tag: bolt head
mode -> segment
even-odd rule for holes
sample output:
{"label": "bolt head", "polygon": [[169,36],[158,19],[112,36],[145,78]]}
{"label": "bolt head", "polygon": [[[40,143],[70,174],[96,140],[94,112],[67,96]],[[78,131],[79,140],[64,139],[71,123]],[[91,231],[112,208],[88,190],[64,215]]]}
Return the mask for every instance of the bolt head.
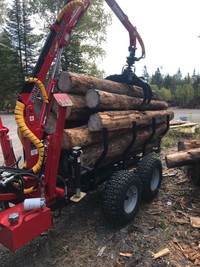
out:
{"label": "bolt head", "polygon": [[10,223],[14,223],[18,221],[19,219],[19,213],[13,213],[9,215],[8,219]]}

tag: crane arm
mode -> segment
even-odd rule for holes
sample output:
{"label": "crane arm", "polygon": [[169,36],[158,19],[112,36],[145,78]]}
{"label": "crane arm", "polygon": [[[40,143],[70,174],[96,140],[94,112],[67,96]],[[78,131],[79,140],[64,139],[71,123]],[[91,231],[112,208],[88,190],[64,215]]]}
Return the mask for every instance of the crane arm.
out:
{"label": "crane arm", "polygon": [[[127,30],[129,32],[130,42],[129,50],[132,55],[133,58],[134,56],[134,61],[137,61],[145,57],[145,47],[142,39],[137,31],[136,27],[133,26],[129,20],[127,15],[125,15],[125,14],[115,0],[105,0],[108,5],[112,10],[124,26]],[[135,56],[136,45],[136,41],[137,39],[142,49],[142,53],[141,57],[137,58]]]}

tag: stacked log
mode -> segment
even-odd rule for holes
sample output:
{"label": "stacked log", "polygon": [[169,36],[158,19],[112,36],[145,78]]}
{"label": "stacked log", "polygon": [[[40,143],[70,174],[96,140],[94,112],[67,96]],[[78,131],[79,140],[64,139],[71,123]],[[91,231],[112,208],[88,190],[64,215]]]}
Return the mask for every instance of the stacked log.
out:
{"label": "stacked log", "polygon": [[[167,116],[171,120],[174,116],[172,111],[168,110],[167,103],[159,100],[155,92],[153,92],[153,100],[148,104],[143,104],[143,98],[144,96],[142,88],[125,84],[118,83],[111,81],[68,72],[61,72],[58,81],[58,90],[69,95],[73,105],[71,112],[66,118],[66,127],[64,131],[63,145],[63,149],[70,149],[75,146],[80,146],[83,151],[82,159],[83,165],[90,166],[94,166],[104,150],[103,135],[103,129],[107,127],[108,146],[108,150],[103,163],[113,162],[121,158],[124,152],[131,142],[133,138],[133,122],[136,122],[137,128],[137,133],[136,140],[130,151],[135,154],[142,152],[143,146],[152,134],[152,119],[155,118],[156,126],[154,136],[148,144],[146,148],[151,149],[157,145],[159,140],[167,126]],[[47,125],[45,129],[47,133],[52,132],[56,122],[56,114],[59,106],[53,102],[51,118],[51,125]]]}

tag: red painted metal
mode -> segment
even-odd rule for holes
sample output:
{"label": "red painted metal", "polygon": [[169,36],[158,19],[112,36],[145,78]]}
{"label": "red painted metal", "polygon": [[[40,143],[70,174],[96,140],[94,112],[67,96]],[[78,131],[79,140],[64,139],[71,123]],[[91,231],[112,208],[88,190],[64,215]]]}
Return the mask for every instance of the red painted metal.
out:
{"label": "red painted metal", "polygon": [[71,109],[72,103],[68,96],[65,94],[55,94],[54,97],[55,100],[59,105],[58,111],[57,118],[56,130],[54,134],[48,137],[49,143],[47,147],[47,156],[46,161],[45,176],[44,180],[45,180],[46,197],[47,203],[49,203],[56,198],[57,194],[56,193],[56,184],[58,168],[60,157],[61,148],[63,139],[64,128],[67,109]]}
{"label": "red painted metal", "polygon": [[3,126],[2,120],[0,115],[0,143],[1,145],[4,158],[5,159],[9,153],[9,156],[5,162],[6,166],[11,166],[14,162],[13,151],[12,153],[11,143],[10,139],[8,135],[9,129]]}
{"label": "red painted metal", "polygon": [[118,18],[127,30],[129,32],[130,40],[130,48],[136,48],[136,38],[137,34],[136,29],[131,23],[128,18],[122,10],[115,0],[105,0],[106,2]]}
{"label": "red painted metal", "polygon": [[19,195],[17,195],[13,193],[6,193],[4,194],[0,194],[0,202],[16,200],[17,199],[19,199]]}
{"label": "red painted metal", "polygon": [[[24,211],[23,202],[17,205],[6,210],[1,212],[0,221],[0,242],[6,247],[12,251],[16,250],[40,234],[52,227],[53,223],[53,216],[51,210],[47,207],[43,210],[38,208],[28,212]],[[9,215],[13,213],[19,213],[19,220],[14,223],[10,223],[8,219]]]}

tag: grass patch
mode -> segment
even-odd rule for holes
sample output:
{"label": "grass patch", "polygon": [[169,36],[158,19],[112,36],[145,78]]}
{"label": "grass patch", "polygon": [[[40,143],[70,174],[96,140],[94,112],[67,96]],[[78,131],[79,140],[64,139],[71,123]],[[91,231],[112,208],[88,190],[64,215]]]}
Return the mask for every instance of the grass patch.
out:
{"label": "grass patch", "polygon": [[173,130],[169,130],[168,132],[162,139],[161,147],[162,149],[169,148],[176,146],[178,146],[177,145],[179,141],[188,140],[199,139],[200,137],[200,129],[198,128],[196,132],[197,133],[185,133]]}

